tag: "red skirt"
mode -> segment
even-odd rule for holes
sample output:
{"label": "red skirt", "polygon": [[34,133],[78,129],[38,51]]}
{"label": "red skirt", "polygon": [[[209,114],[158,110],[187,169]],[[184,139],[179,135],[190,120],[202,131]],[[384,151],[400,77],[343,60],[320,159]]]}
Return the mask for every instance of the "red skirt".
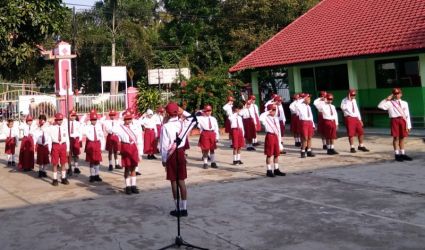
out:
{"label": "red skirt", "polygon": [[186,136],[186,140],[183,148],[186,150],[191,148],[190,147],[188,136]]}
{"label": "red skirt", "polygon": [[364,134],[363,128],[360,121],[357,117],[352,117],[346,116],[345,119],[345,123],[347,131],[347,133],[349,137],[360,136]]}
{"label": "red skirt", "polygon": [[245,139],[249,140],[253,140],[251,139],[256,138],[256,128],[254,122],[255,121],[251,118],[245,118],[247,119],[243,119],[243,122],[245,133],[244,135]]}
{"label": "red skirt", "polygon": [[280,147],[277,135],[272,133],[267,133],[265,139],[264,154],[268,157],[275,156],[273,157],[278,157],[280,154]]}
{"label": "red skirt", "polygon": [[261,124],[258,116],[257,113],[255,116],[256,122],[255,126],[256,124],[256,132],[262,131],[261,130]]}
{"label": "red skirt", "polygon": [[105,147],[106,151],[111,152],[111,151],[116,152],[120,150],[120,144],[118,136],[113,134],[108,134],[106,139],[106,143]]}
{"label": "red skirt", "polygon": [[399,137],[403,138],[408,136],[406,120],[401,117],[396,117],[398,118],[391,118],[391,135],[394,137]]}
{"label": "red skirt", "polygon": [[317,130],[320,135],[324,136],[323,121],[323,119],[324,121],[323,116],[321,112],[318,112],[318,117]]}
{"label": "red skirt", "polygon": [[7,139],[6,137],[5,144],[5,153],[8,154],[14,155],[15,154],[16,142],[15,137],[8,137]]}
{"label": "red skirt", "polygon": [[155,133],[154,129],[145,129],[144,132],[144,149],[143,147],[144,154],[155,154],[157,150],[157,141],[155,137]]}
{"label": "red skirt", "polygon": [[203,151],[210,150],[214,150],[217,148],[216,141],[216,135],[214,131],[202,131],[199,139],[198,145],[201,149]]}
{"label": "red skirt", "polygon": [[233,149],[239,149],[245,146],[244,138],[243,136],[243,132],[241,128],[232,128],[232,132],[231,130],[232,136],[233,134],[232,141]]}
{"label": "red skirt", "polygon": [[85,151],[86,155],[86,161],[90,163],[91,164],[98,165],[102,160],[101,149],[101,145],[100,141],[91,141],[87,140],[86,143]]}
{"label": "red skirt", "polygon": [[57,165],[60,163],[61,165],[65,165],[67,162],[68,161],[67,156],[67,152],[66,143],[59,144],[57,143],[53,143],[52,146],[51,157],[51,161],[52,165],[56,166]]}
{"label": "red skirt", "polygon": [[70,140],[71,152],[73,156],[79,156],[81,153],[81,143],[79,137],[73,138],[74,137],[70,137]]}
{"label": "red skirt", "polygon": [[291,114],[291,118],[290,129],[293,134],[299,134],[298,126],[299,120],[298,116],[295,114]]}
{"label": "red skirt", "polygon": [[[166,179],[172,181],[176,181],[177,179],[176,172],[178,166],[178,170],[179,180],[185,180],[187,177],[186,161],[184,148],[179,148],[173,152],[166,162]],[[178,162],[176,162],[176,158],[178,154]]]}
{"label": "red skirt", "polygon": [[122,167],[126,168],[137,167],[138,164],[140,159],[139,160],[139,155],[138,150],[136,144],[122,143],[121,144],[121,161]]}
{"label": "red skirt", "polygon": [[329,120],[323,119],[322,124],[322,128],[323,134],[321,135],[327,139],[336,139],[337,137],[336,128],[336,124],[334,120]]}
{"label": "red skirt", "polygon": [[308,121],[300,120],[301,136],[301,137],[305,139],[312,138],[314,134],[314,130],[313,123],[312,121]]}
{"label": "red skirt", "polygon": [[283,121],[279,121],[280,129],[281,133],[281,137],[284,137],[285,129],[285,123]]}
{"label": "red skirt", "polygon": [[21,168],[26,170],[33,169],[34,167],[34,160],[35,162],[34,155],[34,142],[32,137],[30,136],[26,136],[22,139],[20,148],[19,159],[18,168]]}
{"label": "red skirt", "polygon": [[229,120],[227,116],[225,119],[224,125],[225,127],[225,131],[226,133],[230,133],[232,132],[230,120]]}
{"label": "red skirt", "polygon": [[47,145],[42,145],[38,144],[37,147],[37,159],[36,163],[39,165],[46,165],[50,163],[48,147]]}

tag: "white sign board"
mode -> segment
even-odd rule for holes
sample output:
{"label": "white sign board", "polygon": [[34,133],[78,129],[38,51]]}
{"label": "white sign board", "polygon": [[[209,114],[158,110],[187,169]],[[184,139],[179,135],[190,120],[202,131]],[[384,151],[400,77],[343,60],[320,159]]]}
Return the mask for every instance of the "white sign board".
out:
{"label": "white sign board", "polygon": [[101,78],[102,82],[121,81],[126,81],[127,79],[127,71],[125,66],[102,66],[101,69]]}
{"label": "white sign board", "polygon": [[170,69],[154,69],[148,70],[148,82],[150,85],[161,84],[170,84],[179,82],[179,73],[187,79],[190,79],[190,72],[189,68],[182,68],[180,69],[174,68]]}
{"label": "white sign board", "polygon": [[41,95],[23,95],[19,96],[19,112],[21,112],[25,115],[29,114],[30,105],[31,106],[33,106],[34,109],[38,104],[43,103],[49,103],[54,107],[56,108],[56,98],[55,96]]}

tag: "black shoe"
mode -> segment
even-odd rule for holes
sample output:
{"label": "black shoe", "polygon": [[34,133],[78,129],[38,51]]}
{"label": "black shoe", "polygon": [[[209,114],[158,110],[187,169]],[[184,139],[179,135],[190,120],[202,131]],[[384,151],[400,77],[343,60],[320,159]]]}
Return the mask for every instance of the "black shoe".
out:
{"label": "black shoe", "polygon": [[8,161],[7,166],[11,166],[12,164],[12,162],[10,161]]}
{"label": "black shoe", "polygon": [[358,150],[365,152],[368,152],[371,151],[364,146],[358,146]]}
{"label": "black shoe", "polygon": [[69,180],[68,182],[67,178],[63,178],[61,181],[62,184],[67,185],[69,184]]}
{"label": "black shoe", "polygon": [[206,163],[203,164],[203,169],[207,169],[208,168],[208,164]]}
{"label": "black shoe", "polygon": [[108,171],[113,171],[113,165],[111,163],[108,168]]}
{"label": "black shoe", "polygon": [[75,167],[74,170],[74,174],[80,174],[81,172],[79,168]]}
{"label": "black shoe", "polygon": [[72,172],[73,174],[72,169],[71,167],[70,167],[67,171],[67,176],[72,176]]}
{"label": "black shoe", "polygon": [[128,185],[125,189],[125,193],[128,195],[131,195],[132,193],[131,187],[129,186]]}
{"label": "black shoe", "polygon": [[261,144],[258,142],[254,143],[253,142],[253,146],[259,146]]}
{"label": "black shoe", "polygon": [[13,161],[12,160],[11,166],[15,167],[16,165],[17,164]]}
{"label": "black shoe", "polygon": [[140,172],[136,172],[136,176],[140,176],[142,174]]}
{"label": "black shoe", "polygon": [[43,178],[44,176],[43,171],[38,171],[38,178]]}
{"label": "black shoe", "polygon": [[170,211],[170,215],[174,216],[175,217],[179,217],[180,215],[180,213],[176,210],[172,210],[174,211]]}
{"label": "black shoe", "polygon": [[93,183],[94,182],[96,181],[95,176],[90,176],[89,178],[89,182]]}
{"label": "black shoe", "polygon": [[49,177],[47,176],[47,172],[46,171],[42,171],[43,173],[43,177],[47,177],[45,178]]}
{"label": "black shoe", "polygon": [[315,157],[315,154],[311,151],[307,151],[307,156],[310,157]]}
{"label": "black shoe", "polygon": [[131,186],[131,192],[135,194],[138,194],[139,192],[138,188],[136,187],[138,186]]}
{"label": "black shoe", "polygon": [[116,164],[115,169],[122,169],[124,168],[119,165],[117,165]]}
{"label": "black shoe", "polygon": [[151,155],[151,159],[156,160],[158,158],[154,155]]}
{"label": "black shoe", "polygon": [[410,157],[404,154],[401,154],[401,158],[406,161],[411,161],[414,160]]}
{"label": "black shoe", "polygon": [[181,217],[187,217],[188,215],[188,214],[187,210],[180,210],[180,213]]}
{"label": "black shoe", "polygon": [[297,147],[301,147],[301,142],[295,142],[295,146]]}
{"label": "black shoe", "polygon": [[301,152],[301,158],[306,158],[306,153],[305,152]]}
{"label": "black shoe", "polygon": [[240,162],[237,161],[233,161],[233,165],[236,165]]}
{"label": "black shoe", "polygon": [[336,151],[334,151],[336,150],[332,148],[331,150],[334,155],[340,154]]}
{"label": "black shoe", "polygon": [[233,145],[232,144],[228,147],[233,148]]}
{"label": "black shoe", "polygon": [[240,160],[238,160],[238,164],[242,165],[244,163]]}
{"label": "black shoe", "polygon": [[214,162],[211,163],[211,168],[218,168],[217,164]]}
{"label": "black shoe", "polygon": [[351,148],[350,151],[350,153],[356,153],[356,152],[355,148]]}
{"label": "black shoe", "polygon": [[275,169],[273,173],[275,176],[286,176],[286,173],[281,172],[279,169]]}
{"label": "black shoe", "polygon": [[329,155],[333,155],[334,153],[333,154],[332,149],[327,149],[327,154]]}
{"label": "black shoe", "polygon": [[58,186],[58,180],[53,180],[52,183],[53,186]]}
{"label": "black shoe", "polygon": [[103,180],[99,177],[101,176],[98,175],[94,176],[94,180],[98,182],[102,182]]}
{"label": "black shoe", "polygon": [[327,145],[324,145],[322,146],[323,150],[327,150]]}
{"label": "black shoe", "polygon": [[396,154],[395,156],[395,160],[401,162],[403,161],[403,157],[399,154]]}
{"label": "black shoe", "polygon": [[275,177],[275,176],[272,171],[273,170],[267,170],[266,175],[268,177]]}
{"label": "black shoe", "polygon": [[255,151],[257,150],[253,147],[249,147],[248,146],[247,151]]}
{"label": "black shoe", "polygon": [[281,154],[286,154],[288,153],[284,150],[280,151]]}

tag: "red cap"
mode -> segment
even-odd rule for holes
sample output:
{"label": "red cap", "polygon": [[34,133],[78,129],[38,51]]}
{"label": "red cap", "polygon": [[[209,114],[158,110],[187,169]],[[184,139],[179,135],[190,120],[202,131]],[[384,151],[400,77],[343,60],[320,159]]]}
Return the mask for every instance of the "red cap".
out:
{"label": "red cap", "polygon": [[312,96],[308,93],[304,93],[304,98],[310,98]]}
{"label": "red cap", "polygon": [[227,99],[227,101],[234,101],[234,97],[232,96],[228,96]]}
{"label": "red cap", "polygon": [[116,114],[117,114],[115,110],[112,109],[111,111],[110,109],[109,116],[116,116]]}
{"label": "red cap", "polygon": [[133,119],[133,114],[131,112],[127,111],[125,112],[123,118],[124,116],[124,120],[129,120]]}
{"label": "red cap", "polygon": [[356,96],[356,90],[355,89],[351,89],[348,91],[348,95],[351,96]]}
{"label": "red cap", "polygon": [[95,109],[91,109],[89,113],[97,113],[97,110]]}
{"label": "red cap", "polygon": [[70,113],[71,118],[72,117],[77,116],[77,112],[74,110],[73,109]]}
{"label": "red cap", "polygon": [[63,115],[60,113],[56,113],[55,116],[55,120],[63,120]]}
{"label": "red cap", "polygon": [[300,93],[299,96],[301,98],[303,98],[307,95],[304,93]]}
{"label": "red cap", "polygon": [[282,97],[278,95],[274,98],[275,103],[276,102],[282,102]]}
{"label": "red cap", "polygon": [[392,93],[392,94],[397,95],[395,94],[400,94],[401,93],[401,89],[399,88],[393,88]]}
{"label": "red cap", "polygon": [[90,113],[90,117],[89,115],[90,120],[97,120],[98,118],[97,114],[95,113]]}
{"label": "red cap", "polygon": [[331,100],[335,99],[334,98],[333,94],[331,93],[327,93],[326,95],[326,99]]}
{"label": "red cap", "polygon": [[250,94],[249,99],[255,101],[256,100],[256,96],[255,95],[251,95]]}
{"label": "red cap", "polygon": [[273,109],[276,109],[276,105],[274,104],[268,104],[266,108],[267,108],[268,112],[269,111]]}
{"label": "red cap", "polygon": [[296,93],[293,95],[293,99],[295,100],[299,99],[300,95]]}
{"label": "red cap", "polygon": [[158,113],[162,113],[166,110],[161,106],[157,108],[156,112]]}
{"label": "red cap", "polygon": [[29,114],[26,118],[26,122],[31,121],[33,121],[33,117],[30,115]]}
{"label": "red cap", "polygon": [[212,111],[212,106],[210,105],[205,105],[204,108],[203,112],[204,110],[204,112],[211,111]]}
{"label": "red cap", "polygon": [[320,91],[320,97],[326,97],[327,96],[327,92],[325,91]]}
{"label": "red cap", "polygon": [[271,95],[271,99],[273,99],[278,96],[278,95],[274,93],[274,94]]}
{"label": "red cap", "polygon": [[166,112],[170,115],[178,115],[179,107],[176,102],[171,102],[167,104],[165,108]]}
{"label": "red cap", "polygon": [[246,102],[246,104],[250,105],[254,102],[252,100],[248,99]]}

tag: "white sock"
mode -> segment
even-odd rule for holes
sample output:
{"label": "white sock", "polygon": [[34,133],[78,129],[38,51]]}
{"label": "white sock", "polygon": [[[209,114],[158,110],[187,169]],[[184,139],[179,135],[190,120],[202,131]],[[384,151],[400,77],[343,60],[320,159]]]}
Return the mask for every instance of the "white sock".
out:
{"label": "white sock", "polygon": [[115,166],[119,165],[118,162],[117,158],[116,160],[115,158]]}
{"label": "white sock", "polygon": [[403,156],[405,154],[405,150],[403,149],[401,149],[400,152]]}
{"label": "white sock", "polygon": [[334,150],[334,145],[333,144],[330,145],[332,150],[333,148]]}
{"label": "white sock", "polygon": [[355,146],[353,145],[351,145],[351,148],[355,148]]}
{"label": "white sock", "polygon": [[300,149],[302,150],[300,151],[304,153],[306,151],[304,149]]}
{"label": "white sock", "polygon": [[239,161],[241,159],[241,155],[239,154],[237,154],[237,160]]}
{"label": "white sock", "polygon": [[109,160],[109,165],[112,165],[112,160]]}
{"label": "white sock", "polygon": [[359,147],[364,147],[364,145],[363,144],[359,144]]}
{"label": "white sock", "polygon": [[208,158],[207,157],[203,157],[203,163],[206,164],[208,163]]}
{"label": "white sock", "polygon": [[128,178],[125,178],[126,187],[132,186],[131,185],[131,181],[130,177],[126,177]]}
{"label": "white sock", "polygon": [[331,149],[331,145],[327,145],[327,149]]}
{"label": "white sock", "polygon": [[237,161],[237,155],[233,155],[233,161]]}
{"label": "white sock", "polygon": [[95,171],[95,175],[99,175],[99,165],[95,165],[94,167]]}
{"label": "white sock", "polygon": [[275,170],[279,169],[278,163],[274,163],[274,168]]}
{"label": "white sock", "polygon": [[75,168],[78,168],[79,166],[78,162],[77,160],[74,164]]}
{"label": "white sock", "polygon": [[326,145],[326,139],[322,139],[322,145]]}
{"label": "white sock", "polygon": [[53,172],[53,179],[56,180],[57,180],[57,172]]}
{"label": "white sock", "polygon": [[39,171],[43,171],[44,165],[39,165]]}
{"label": "white sock", "polygon": [[12,155],[7,154],[7,161],[10,162],[12,157],[10,156]]}
{"label": "white sock", "polygon": [[253,141],[253,143],[256,143],[257,142],[257,138],[254,138]]}
{"label": "white sock", "polygon": [[210,154],[210,156],[211,162],[215,162],[215,154]]}
{"label": "white sock", "polygon": [[267,170],[272,170],[271,165],[269,164],[267,164]]}
{"label": "white sock", "polygon": [[137,172],[139,172],[139,167],[136,167],[135,170]]}
{"label": "white sock", "polygon": [[307,152],[311,152],[311,148],[307,148]]}
{"label": "white sock", "polygon": [[90,167],[90,174],[91,176],[95,176],[96,175],[96,171],[94,167]]}
{"label": "white sock", "polygon": [[248,149],[250,147],[252,147],[252,144],[247,144]]}
{"label": "white sock", "polygon": [[15,162],[15,155],[13,155],[11,156],[12,162]]}
{"label": "white sock", "polygon": [[137,177],[133,176],[129,178],[131,178],[131,186],[136,186],[136,178]]}
{"label": "white sock", "polygon": [[400,153],[401,152],[397,149],[393,151],[396,153],[394,154],[399,155]]}
{"label": "white sock", "polygon": [[66,171],[62,171],[61,174],[62,179],[66,179]]}
{"label": "white sock", "polygon": [[187,200],[182,200],[181,206],[180,209],[183,210],[187,210]]}

